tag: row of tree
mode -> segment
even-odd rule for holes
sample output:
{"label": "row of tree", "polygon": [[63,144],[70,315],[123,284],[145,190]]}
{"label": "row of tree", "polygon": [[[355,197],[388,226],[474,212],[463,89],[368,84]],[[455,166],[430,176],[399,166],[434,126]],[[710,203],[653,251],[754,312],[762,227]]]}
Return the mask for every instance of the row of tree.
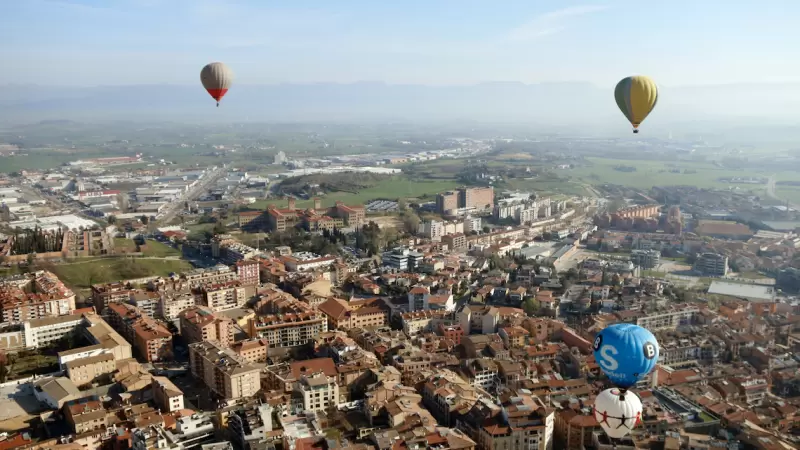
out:
{"label": "row of tree", "polygon": [[34,230],[23,231],[18,228],[14,230],[12,248],[12,254],[16,255],[36,253],[43,253],[60,251],[62,247],[64,235],[64,231],[60,228],[53,232],[43,230],[37,226]]}

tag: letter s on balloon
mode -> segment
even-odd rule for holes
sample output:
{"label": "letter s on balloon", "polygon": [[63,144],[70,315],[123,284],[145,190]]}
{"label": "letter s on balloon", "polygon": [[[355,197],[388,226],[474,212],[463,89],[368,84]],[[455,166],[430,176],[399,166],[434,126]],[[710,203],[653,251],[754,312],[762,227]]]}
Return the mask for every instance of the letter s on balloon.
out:
{"label": "letter s on balloon", "polygon": [[604,345],[600,350],[601,360],[597,362],[607,371],[614,371],[618,369],[619,365],[618,361],[613,357],[619,354],[618,350],[614,347],[610,345]]}

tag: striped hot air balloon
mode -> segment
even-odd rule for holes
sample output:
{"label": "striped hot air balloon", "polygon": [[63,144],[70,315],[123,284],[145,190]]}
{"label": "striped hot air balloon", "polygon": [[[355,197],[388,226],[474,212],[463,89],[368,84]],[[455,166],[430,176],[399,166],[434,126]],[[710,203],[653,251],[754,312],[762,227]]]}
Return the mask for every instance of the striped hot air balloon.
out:
{"label": "striped hot air balloon", "polygon": [[652,79],[646,76],[637,75],[624,78],[616,85],[614,94],[617,105],[630,122],[634,128],[633,132],[638,134],[638,127],[651,112],[655,108],[658,98],[657,85]]}
{"label": "striped hot air balloon", "polygon": [[218,62],[213,62],[203,67],[200,76],[202,84],[207,91],[217,102],[217,108],[220,101],[226,94],[232,83],[233,77],[233,73],[224,63]]}

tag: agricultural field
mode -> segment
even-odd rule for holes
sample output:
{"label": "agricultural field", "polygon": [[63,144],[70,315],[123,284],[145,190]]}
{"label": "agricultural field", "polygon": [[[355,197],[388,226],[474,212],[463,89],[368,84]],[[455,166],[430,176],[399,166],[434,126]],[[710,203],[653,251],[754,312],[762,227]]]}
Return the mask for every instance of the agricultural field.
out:
{"label": "agricultural field", "polygon": [[[800,181],[800,174],[790,171],[774,173],[754,170],[750,171],[726,169],[717,166],[711,163],[699,162],[674,162],[610,159],[593,157],[586,159],[590,165],[563,171],[558,173],[590,184],[598,185],[603,184],[618,184],[637,188],[646,189],[656,185],[664,186],[669,185],[689,185],[704,188],[728,188],[734,186],[746,191],[761,192],[765,189],[763,185],[734,184],[719,181],[718,179],[724,177],[758,176],[767,177],[774,175],[777,181]],[[628,172],[616,170],[617,166],[627,166],[636,167],[635,171]],[[779,189],[785,189],[782,185]]]}
{"label": "agricultural field", "polygon": [[800,204],[800,186],[786,186],[780,185],[775,188],[775,195],[782,200],[790,202],[794,204]]}

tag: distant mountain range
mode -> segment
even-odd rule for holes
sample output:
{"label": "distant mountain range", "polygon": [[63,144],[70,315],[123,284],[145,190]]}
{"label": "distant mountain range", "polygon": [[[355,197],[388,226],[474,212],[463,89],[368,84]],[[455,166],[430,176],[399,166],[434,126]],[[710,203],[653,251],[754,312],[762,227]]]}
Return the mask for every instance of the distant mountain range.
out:
{"label": "distant mountain range", "polygon": [[[468,86],[436,87],[417,85],[389,85],[372,81],[349,84],[322,83],[318,84],[234,85],[218,109],[200,86],[148,85],[81,88],[26,85],[0,85],[0,121],[22,123],[41,120],[62,120],[145,119],[191,121],[278,121],[429,120],[433,119],[530,122],[571,126],[618,127],[624,121],[614,103],[611,87],[601,88],[588,83],[553,83],[531,84],[496,82]],[[702,121],[741,123],[763,122],[800,123],[796,116],[800,108],[800,84],[751,84],[704,87],[661,88],[658,107],[643,127],[661,126]]]}

